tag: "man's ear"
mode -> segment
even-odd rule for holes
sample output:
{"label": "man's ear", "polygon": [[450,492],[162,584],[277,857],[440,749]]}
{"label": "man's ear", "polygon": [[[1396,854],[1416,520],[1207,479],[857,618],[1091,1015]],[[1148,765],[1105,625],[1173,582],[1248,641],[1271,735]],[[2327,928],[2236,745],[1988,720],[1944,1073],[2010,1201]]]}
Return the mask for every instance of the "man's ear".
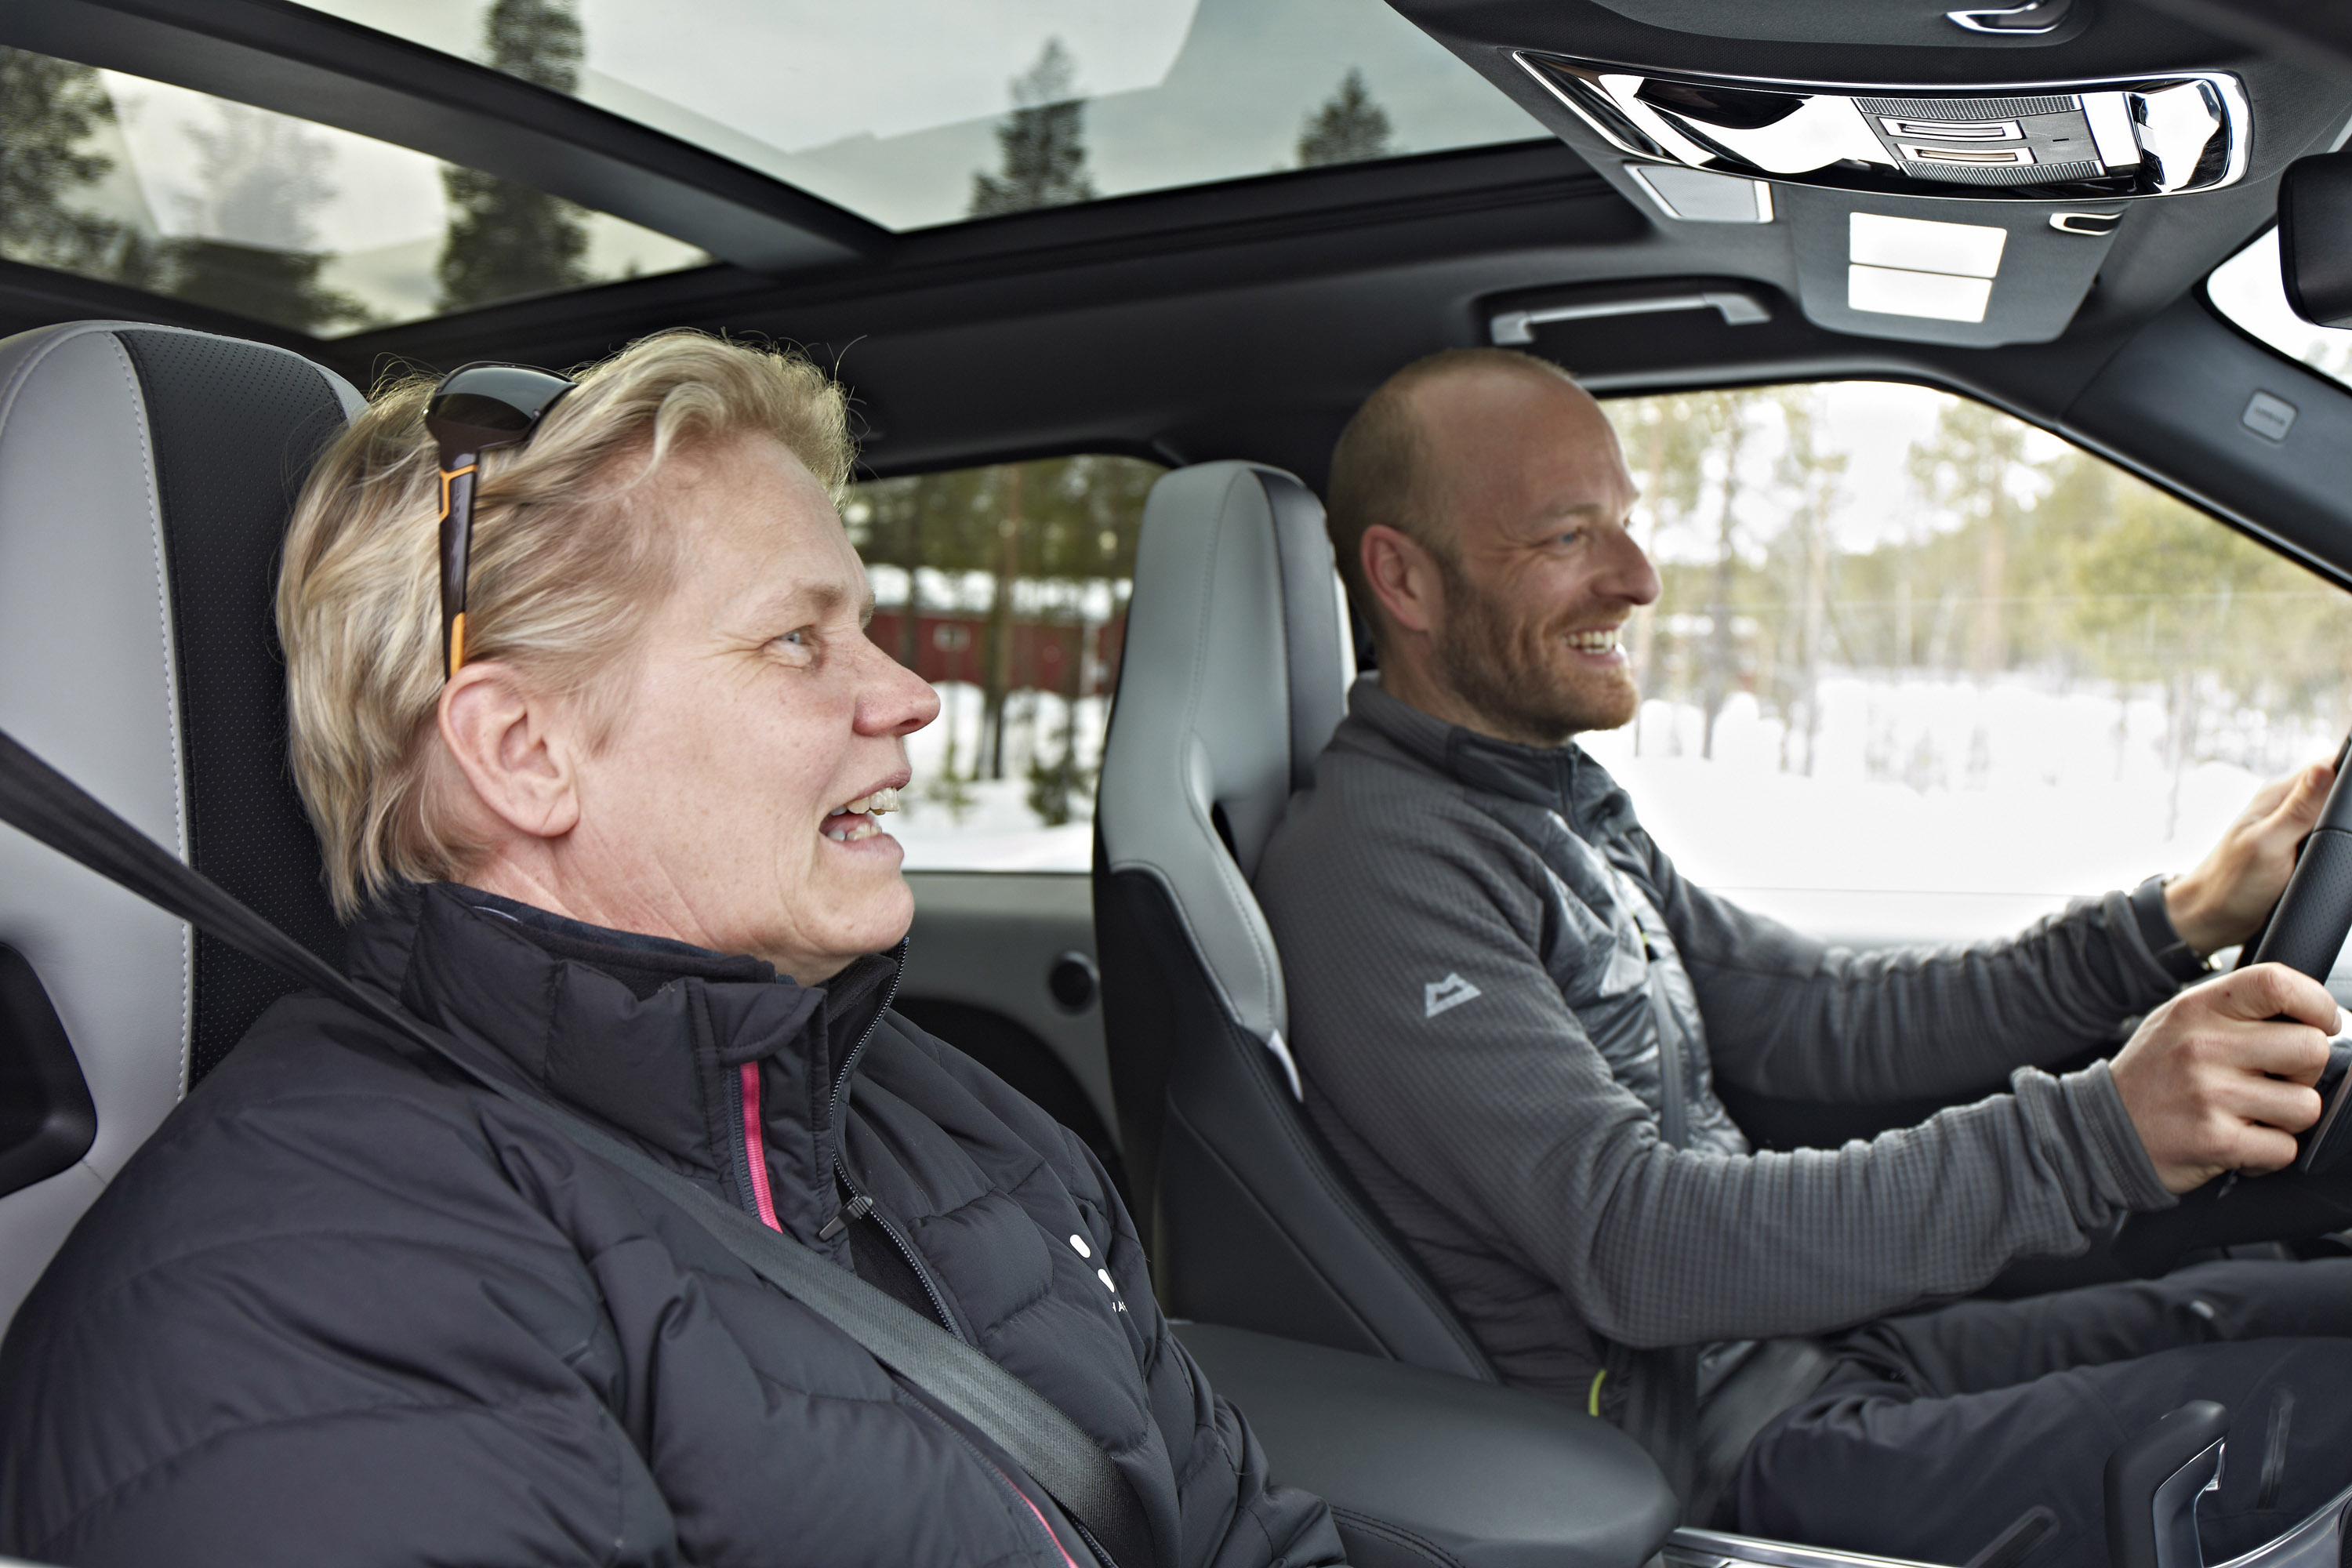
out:
{"label": "man's ear", "polygon": [[511,831],[540,839],[558,838],[576,826],[580,815],[575,735],[568,712],[553,700],[530,689],[512,668],[493,660],[464,667],[445,687],[438,710],[439,736],[484,810]]}
{"label": "man's ear", "polygon": [[1405,632],[1428,636],[1438,628],[1444,613],[1443,584],[1435,560],[1424,546],[1401,531],[1381,523],[1366,527],[1360,545],[1361,575],[1393,626]]}

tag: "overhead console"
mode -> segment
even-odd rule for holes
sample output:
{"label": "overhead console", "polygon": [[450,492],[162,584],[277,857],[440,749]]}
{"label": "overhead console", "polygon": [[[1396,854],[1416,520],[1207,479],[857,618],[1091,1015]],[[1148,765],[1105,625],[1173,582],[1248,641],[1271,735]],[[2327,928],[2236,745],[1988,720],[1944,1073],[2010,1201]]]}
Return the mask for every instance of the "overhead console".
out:
{"label": "overhead console", "polygon": [[2180,73],[2119,82],[2037,83],[1964,92],[1909,87],[1869,88],[1702,78],[1518,49],[1512,54],[1517,65],[1615,150],[1640,158],[1719,173],[1879,195],[2067,202],[2184,194],[2235,184],[2247,168],[2250,114],[2237,78],[2224,72]]}
{"label": "overhead console", "polygon": [[[2352,107],[2352,86],[2305,50],[2265,49],[2175,16],[2183,0],[1478,0],[1390,1],[1561,138],[1657,226],[1660,275],[1744,277],[1787,293],[1813,325],[1863,336],[1978,347],[2051,342],[2103,307],[2121,323],[2162,308],[2270,220],[2276,176],[2293,160],[2330,147]],[[1601,328],[1536,324],[1537,345],[1574,357],[1576,339]]]}

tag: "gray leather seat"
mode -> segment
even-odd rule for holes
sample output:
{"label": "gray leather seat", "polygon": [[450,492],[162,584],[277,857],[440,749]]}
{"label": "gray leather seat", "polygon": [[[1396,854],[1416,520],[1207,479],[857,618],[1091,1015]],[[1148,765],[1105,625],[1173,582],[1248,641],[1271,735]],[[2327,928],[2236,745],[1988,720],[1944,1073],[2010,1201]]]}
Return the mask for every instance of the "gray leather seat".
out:
{"label": "gray leather seat", "polygon": [[1354,668],[1347,618],[1318,500],[1293,476],[1255,464],[1219,461],[1170,473],[1152,489],[1143,521],[1119,685],[1104,754],[1097,810],[1095,909],[1110,1062],[1129,1181],[1150,1236],[1158,1289],[1172,1312],[1492,1381],[1495,1374],[1475,1342],[1301,1115],[1297,1073],[1281,1039],[1287,1021],[1280,963],[1247,880],[1272,829],[1342,715]]}
{"label": "gray leather seat", "polygon": [[[176,329],[111,321],[46,327],[0,342],[0,726],[181,857],[333,960],[341,941],[320,885],[316,847],[286,770],[281,668],[269,629],[277,554],[291,501],[318,449],[362,401],[342,379],[288,351]],[[273,974],[8,828],[0,829],[0,1330],[85,1207],[175,1103],[287,986]]]}

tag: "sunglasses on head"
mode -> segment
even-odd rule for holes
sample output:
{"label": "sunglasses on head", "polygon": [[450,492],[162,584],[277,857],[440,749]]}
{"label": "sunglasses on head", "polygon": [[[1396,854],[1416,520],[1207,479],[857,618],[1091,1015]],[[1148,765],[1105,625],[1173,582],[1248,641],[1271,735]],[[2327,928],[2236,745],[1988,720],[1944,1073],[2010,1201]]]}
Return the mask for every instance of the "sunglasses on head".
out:
{"label": "sunglasses on head", "polygon": [[441,500],[439,531],[445,679],[455,676],[464,663],[467,574],[474,494],[480,453],[527,442],[549,409],[577,384],[554,373],[514,364],[475,363],[461,367],[441,380],[425,407],[425,426],[438,446]]}

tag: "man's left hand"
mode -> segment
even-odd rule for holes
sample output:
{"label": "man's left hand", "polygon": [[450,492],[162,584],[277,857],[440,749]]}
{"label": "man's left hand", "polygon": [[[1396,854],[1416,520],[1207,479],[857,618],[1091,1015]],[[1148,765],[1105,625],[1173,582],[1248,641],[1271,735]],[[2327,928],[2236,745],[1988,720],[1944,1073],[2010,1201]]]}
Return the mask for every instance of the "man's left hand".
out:
{"label": "man's left hand", "polygon": [[2298,844],[2312,831],[2333,781],[2333,763],[2320,762],[2263,786],[2197,868],[2170,881],[2164,889],[2167,911],[2180,939],[2202,957],[2251,938],[2278,900],[2293,870]]}

